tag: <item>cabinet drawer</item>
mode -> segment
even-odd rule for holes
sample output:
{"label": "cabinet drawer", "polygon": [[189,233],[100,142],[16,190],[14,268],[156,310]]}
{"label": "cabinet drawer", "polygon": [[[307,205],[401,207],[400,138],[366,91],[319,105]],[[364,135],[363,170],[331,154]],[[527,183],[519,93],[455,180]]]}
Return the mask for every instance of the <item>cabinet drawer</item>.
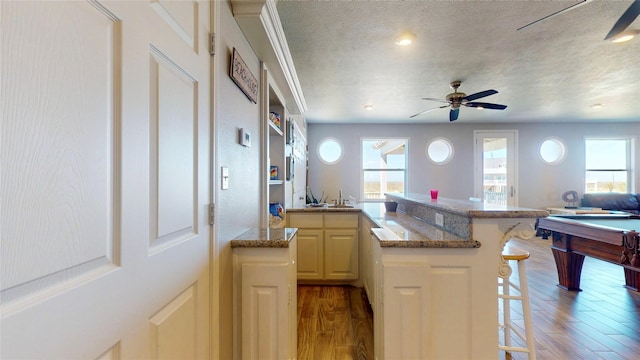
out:
{"label": "cabinet drawer", "polygon": [[289,220],[289,227],[302,228],[323,228],[323,218],[322,214],[288,214]]}
{"label": "cabinet drawer", "polygon": [[358,228],[358,222],[359,214],[325,214],[325,228]]}

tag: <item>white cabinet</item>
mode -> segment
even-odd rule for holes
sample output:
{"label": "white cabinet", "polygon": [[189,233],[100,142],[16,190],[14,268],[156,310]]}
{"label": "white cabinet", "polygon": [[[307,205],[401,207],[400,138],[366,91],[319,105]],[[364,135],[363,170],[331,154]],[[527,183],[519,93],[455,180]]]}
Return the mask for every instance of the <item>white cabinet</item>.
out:
{"label": "white cabinet", "polygon": [[[324,231],[321,229],[305,229],[299,228],[298,233],[298,239],[299,243],[298,252],[298,256],[299,262],[297,270],[297,276],[301,279],[314,279],[319,280],[324,278]],[[296,216],[292,214],[292,218]]]}
{"label": "white cabinet", "polygon": [[375,300],[374,281],[373,254],[371,238],[372,237],[371,230],[373,228],[377,228],[377,225],[372,222],[364,213],[360,218],[360,277],[362,280],[362,286],[364,287],[369,303],[373,309]]}
{"label": "white cabinet", "polygon": [[298,280],[332,280],[336,281],[355,280],[359,279],[359,237],[358,232],[359,214],[327,214],[317,213],[313,214],[291,213],[288,218],[289,226],[298,228],[298,238],[300,242],[298,249]]}
{"label": "white cabinet", "polygon": [[[376,359],[496,359],[498,354],[496,336],[497,300],[495,280],[497,276],[498,259],[496,246],[489,241],[483,242],[481,248],[436,248],[382,247],[376,237],[371,240],[375,271],[374,278],[376,290],[373,309],[374,315],[374,350]],[[377,237],[386,241],[397,239],[397,235],[386,229],[373,229]]]}
{"label": "white cabinet", "polygon": [[234,313],[234,359],[256,359],[260,358],[279,359],[295,359],[297,355],[297,281],[296,276],[297,250],[297,240],[295,236],[289,242],[289,248],[269,247],[233,247]]}
{"label": "white cabinet", "polygon": [[384,359],[384,316],[383,295],[384,281],[382,268],[381,249],[378,239],[372,234],[370,234],[368,239],[370,244],[371,252],[371,268],[373,272],[372,287],[372,298],[369,300],[372,307],[374,318],[374,355],[375,359]]}

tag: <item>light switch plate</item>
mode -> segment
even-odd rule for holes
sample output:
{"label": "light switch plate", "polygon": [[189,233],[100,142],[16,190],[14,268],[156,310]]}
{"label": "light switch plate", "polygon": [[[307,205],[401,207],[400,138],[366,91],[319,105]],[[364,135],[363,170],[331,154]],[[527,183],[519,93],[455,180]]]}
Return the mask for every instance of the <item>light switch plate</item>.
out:
{"label": "light switch plate", "polygon": [[443,226],[443,214],[439,213],[436,213],[435,216],[435,222],[437,226]]}
{"label": "light switch plate", "polygon": [[221,186],[222,190],[225,190],[229,188],[229,171],[228,167],[222,167],[221,175],[222,179],[221,178],[222,184]]}

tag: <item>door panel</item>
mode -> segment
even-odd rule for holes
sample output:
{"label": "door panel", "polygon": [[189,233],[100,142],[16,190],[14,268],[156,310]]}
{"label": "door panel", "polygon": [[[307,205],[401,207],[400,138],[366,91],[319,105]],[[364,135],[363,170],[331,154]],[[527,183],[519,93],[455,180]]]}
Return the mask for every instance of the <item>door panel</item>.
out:
{"label": "door panel", "polygon": [[208,1],[150,2],[4,1],[0,3],[1,65],[0,92],[1,146],[1,294],[2,331],[0,358],[209,358],[209,257],[212,239],[207,210],[210,199],[210,61],[206,41],[210,26]]}
{"label": "door panel", "polygon": [[[0,9],[2,14],[2,223],[2,289],[3,305],[16,305],[15,299],[35,296],[43,290],[58,292],[64,290],[64,284],[73,278],[98,276],[118,265],[118,225],[114,218],[119,205],[113,200],[118,197],[118,181],[113,170],[118,164],[116,148],[120,135],[113,130],[119,120],[112,111],[115,99],[111,90],[118,74],[113,61],[113,49],[117,47],[117,26],[107,13],[87,4],[81,6],[65,3],[55,6],[48,4],[3,2]],[[55,37],[66,39],[65,47],[95,50],[82,59],[72,52],[59,52],[55,58],[48,55],[60,42],[34,31],[32,23],[38,23],[44,29],[56,29]],[[59,26],[59,16],[66,15],[79,19],[73,27]],[[75,36],[78,27],[85,31],[86,37]],[[84,148],[87,140],[91,138],[92,146]]]}
{"label": "door panel", "polygon": [[194,185],[194,176],[197,171],[196,163],[198,147],[196,142],[197,116],[197,107],[197,81],[159,50],[152,48],[151,53],[151,145],[151,173],[150,182],[152,186],[150,197],[152,204],[152,211],[156,213],[152,218],[152,247],[175,242],[194,236],[197,195]]}

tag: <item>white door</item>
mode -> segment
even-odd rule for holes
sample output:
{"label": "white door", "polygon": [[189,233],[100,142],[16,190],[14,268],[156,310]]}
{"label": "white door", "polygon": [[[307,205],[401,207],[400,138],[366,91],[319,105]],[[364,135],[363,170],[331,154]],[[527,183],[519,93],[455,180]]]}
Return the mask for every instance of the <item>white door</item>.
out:
{"label": "white door", "polygon": [[474,197],[481,199],[487,204],[517,206],[517,171],[516,167],[517,161],[517,130],[493,131],[479,131],[474,131],[475,146],[474,157],[475,170],[474,183]]}
{"label": "white door", "polygon": [[207,221],[210,198],[210,58],[207,48],[210,17],[208,1],[0,1],[1,67],[0,91],[1,139],[1,329],[0,358],[78,359],[209,358],[209,274],[212,231]]}

